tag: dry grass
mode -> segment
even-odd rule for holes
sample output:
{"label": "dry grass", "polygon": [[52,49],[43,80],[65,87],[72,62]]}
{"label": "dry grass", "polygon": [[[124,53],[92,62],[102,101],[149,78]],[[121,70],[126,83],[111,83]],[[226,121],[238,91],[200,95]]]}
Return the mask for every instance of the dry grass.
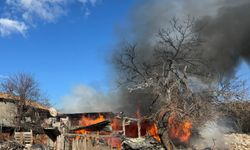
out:
{"label": "dry grass", "polygon": [[232,102],[227,102],[220,105],[222,106],[219,106],[219,109],[222,114],[223,115],[227,117],[231,118],[235,121],[235,125],[236,125],[238,130],[241,132],[246,133],[250,133],[250,101],[236,101]]}

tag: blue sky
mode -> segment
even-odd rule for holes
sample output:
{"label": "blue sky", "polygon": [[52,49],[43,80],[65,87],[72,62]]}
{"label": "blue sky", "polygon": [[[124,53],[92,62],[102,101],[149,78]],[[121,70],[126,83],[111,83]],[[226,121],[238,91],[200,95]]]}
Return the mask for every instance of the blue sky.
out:
{"label": "blue sky", "polygon": [[[1,56],[0,71],[0,79],[12,73],[21,72],[26,72],[33,73],[35,77],[39,82],[41,87],[48,95],[52,101],[56,106],[60,106],[60,100],[72,90],[76,86],[80,84],[89,86],[101,91],[109,91],[112,86],[113,78],[112,69],[109,63],[112,47],[117,43],[116,30],[119,26],[123,26],[127,24],[127,18],[129,13],[135,2],[134,0],[40,0],[0,0],[0,52]],[[249,79],[249,66],[243,64],[238,69],[238,74],[243,76],[245,79]]]}
{"label": "blue sky", "polygon": [[[109,56],[116,41],[115,28],[123,23],[134,0],[109,0],[108,2],[100,1],[81,1],[83,2],[73,1],[69,4],[64,4],[65,12],[56,17],[52,20],[39,16],[38,12],[33,12],[29,10],[19,10],[15,13],[6,15],[11,7],[17,7],[8,5],[3,1],[0,2],[1,18],[9,19],[24,23],[27,29],[23,30],[13,29],[7,34],[1,34],[0,39],[0,51],[1,55],[0,72],[0,76],[6,76],[12,73],[21,72],[28,72],[33,73],[35,77],[39,82],[42,88],[49,96],[54,104],[58,104],[58,101],[65,95],[75,86],[79,84],[87,85],[103,91],[109,90],[111,83],[111,68],[109,64]],[[32,21],[26,19],[22,17],[25,11],[29,12]],[[56,16],[57,14],[51,14]],[[1,19],[0,22],[1,27]]]}

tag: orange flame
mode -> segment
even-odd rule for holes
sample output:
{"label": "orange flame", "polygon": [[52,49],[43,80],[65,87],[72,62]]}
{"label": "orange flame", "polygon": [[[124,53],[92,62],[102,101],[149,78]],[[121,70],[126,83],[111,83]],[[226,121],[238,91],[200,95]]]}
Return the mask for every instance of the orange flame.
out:
{"label": "orange flame", "polygon": [[160,138],[158,134],[158,129],[155,123],[154,123],[149,127],[148,132],[151,136],[152,136],[158,141],[160,141]]}
{"label": "orange flame", "polygon": [[82,117],[82,118],[79,123],[83,126],[87,126],[99,123],[103,121],[105,121],[105,117],[103,115],[99,114],[98,115],[96,118],[86,117]]}
{"label": "orange flame", "polygon": [[[103,115],[99,114],[98,115],[96,118],[87,117],[83,116],[79,122],[79,124],[83,126],[87,126],[99,123],[103,121],[105,121],[105,117]],[[81,130],[76,131],[77,134],[87,134],[91,132],[88,131],[83,129]]]}
{"label": "orange flame", "polygon": [[176,140],[180,140],[178,141],[185,143],[186,145],[189,141],[191,135],[192,123],[188,120],[186,119],[182,121],[177,121],[176,116],[176,114],[172,114],[168,119],[168,123],[169,133],[170,138]]}

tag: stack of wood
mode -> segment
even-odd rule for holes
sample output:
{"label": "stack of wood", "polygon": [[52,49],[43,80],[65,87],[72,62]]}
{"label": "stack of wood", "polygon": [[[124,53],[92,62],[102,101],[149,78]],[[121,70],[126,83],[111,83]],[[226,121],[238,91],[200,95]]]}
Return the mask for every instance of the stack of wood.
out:
{"label": "stack of wood", "polygon": [[25,146],[26,148],[30,148],[32,146],[33,142],[33,134],[32,130],[29,132],[15,132],[14,135],[15,141],[20,144]]}

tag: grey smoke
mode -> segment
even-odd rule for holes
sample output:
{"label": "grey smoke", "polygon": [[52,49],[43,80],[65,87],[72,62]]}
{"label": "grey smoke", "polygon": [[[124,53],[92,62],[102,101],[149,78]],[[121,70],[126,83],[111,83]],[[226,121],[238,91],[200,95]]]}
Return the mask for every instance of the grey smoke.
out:
{"label": "grey smoke", "polygon": [[148,115],[148,114],[150,111],[154,111],[152,106],[152,99],[156,98],[155,97],[155,96],[149,93],[152,93],[146,90],[151,90],[149,89],[145,90],[129,91],[125,89],[122,89],[121,92],[119,99],[120,106],[117,110],[124,112],[127,115],[133,117],[138,117],[136,116],[138,111],[142,117],[143,116]]}
{"label": "grey smoke", "polygon": [[89,86],[83,85],[78,85],[73,88],[70,92],[70,93],[61,98],[61,101],[62,107],[61,111],[65,113],[73,113],[96,112],[114,112],[116,113],[121,112],[125,112],[125,114],[131,116],[135,117],[136,112],[139,110],[141,114],[145,115],[148,111],[149,106],[150,108],[150,103],[152,96],[144,91],[139,91],[130,93],[129,91],[124,90],[118,91],[116,90],[112,92],[111,91],[107,92],[104,92],[96,90],[96,89]]}
{"label": "grey smoke", "polygon": [[201,23],[205,25],[202,31],[202,38],[204,42],[202,49],[204,51],[203,55],[204,59],[208,59],[212,60],[211,66],[215,68],[218,72],[226,74],[233,74],[238,65],[243,59],[248,62],[250,62],[250,18],[250,1],[248,0],[196,0],[150,0],[146,1],[139,1],[129,15],[131,26],[130,32],[134,40],[138,45],[138,51],[141,52],[143,58],[150,60],[156,35],[159,30],[168,26],[169,20],[174,16],[178,18],[183,19],[187,16],[198,18],[197,25]]}
{"label": "grey smoke", "polygon": [[203,149],[206,147],[212,147],[218,149],[228,149],[229,147],[225,143],[224,135],[228,133],[234,132],[235,131],[231,128],[222,123],[220,123],[217,121],[210,121],[198,129],[200,137],[200,138],[191,140],[191,145],[193,145],[199,149]]}
{"label": "grey smoke", "polygon": [[[203,43],[200,49],[203,53],[203,58],[208,59],[213,70],[228,77],[234,74],[237,67],[242,60],[250,63],[250,1],[248,0],[146,0],[148,1],[141,0],[138,1],[129,14],[129,27],[125,30],[127,38],[123,37],[121,38],[125,40],[137,44],[137,53],[139,57],[145,61],[151,61],[155,43],[157,39],[157,34],[160,29],[167,28],[172,17],[176,17],[183,21],[188,16],[195,17],[197,20],[196,25],[198,26],[202,24],[204,27],[201,32],[201,36]],[[120,100],[122,110],[126,110],[133,113],[138,105],[138,103],[143,104],[140,108],[142,110],[149,107],[154,97],[151,95],[144,95],[139,92],[130,93],[123,89],[123,95]],[[191,77],[190,82],[200,86],[192,88],[195,91],[205,89],[207,85],[203,84],[202,80],[197,77]],[[142,102],[136,102],[139,100],[144,100],[149,99]]]}
{"label": "grey smoke", "polygon": [[74,87],[69,94],[65,96],[61,99],[62,105],[62,109],[61,111],[65,113],[74,113],[93,112],[116,112],[120,105],[118,98],[119,98],[119,93],[117,92],[112,93],[112,92],[107,93],[99,91],[91,87],[84,85],[79,85],[75,87]]}

